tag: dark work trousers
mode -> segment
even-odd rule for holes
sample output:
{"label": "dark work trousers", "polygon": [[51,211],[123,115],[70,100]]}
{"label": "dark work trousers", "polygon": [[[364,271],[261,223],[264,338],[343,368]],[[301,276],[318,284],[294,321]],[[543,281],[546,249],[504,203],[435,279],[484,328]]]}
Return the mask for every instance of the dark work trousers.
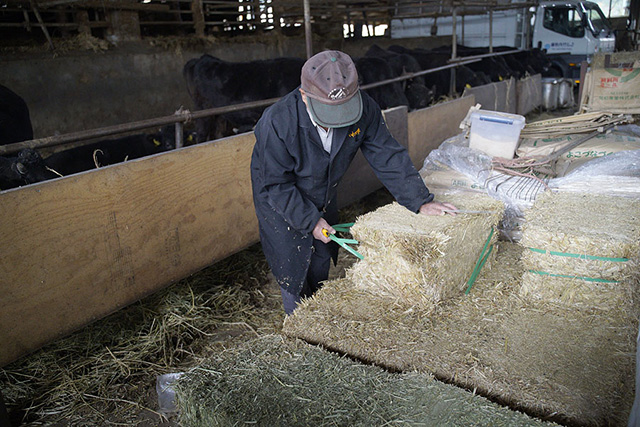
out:
{"label": "dark work trousers", "polygon": [[329,244],[322,243],[320,240],[314,239],[313,249],[305,282],[299,296],[288,292],[281,286],[281,291],[285,313],[291,315],[301,299],[310,297],[323,286],[320,282],[327,280],[329,272],[331,259],[331,254],[329,250]]}

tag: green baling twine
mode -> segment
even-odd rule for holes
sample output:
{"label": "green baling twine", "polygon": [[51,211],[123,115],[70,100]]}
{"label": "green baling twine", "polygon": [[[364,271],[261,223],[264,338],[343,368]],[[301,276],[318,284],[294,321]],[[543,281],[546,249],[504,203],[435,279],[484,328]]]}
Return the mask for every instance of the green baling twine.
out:
{"label": "green baling twine", "polygon": [[493,249],[493,245],[489,246],[491,240],[494,232],[494,228],[492,227],[484,245],[483,249],[477,261],[473,271],[467,283],[467,288],[465,294],[469,293],[481,270],[488,258]]}
{"label": "green baling twine", "polygon": [[537,253],[546,254],[557,256],[575,258],[586,260],[611,261],[609,262],[626,262],[630,260],[626,258],[618,258],[604,257],[582,254],[569,253],[565,252],[553,251],[546,250],[534,248],[527,248],[530,250]]}

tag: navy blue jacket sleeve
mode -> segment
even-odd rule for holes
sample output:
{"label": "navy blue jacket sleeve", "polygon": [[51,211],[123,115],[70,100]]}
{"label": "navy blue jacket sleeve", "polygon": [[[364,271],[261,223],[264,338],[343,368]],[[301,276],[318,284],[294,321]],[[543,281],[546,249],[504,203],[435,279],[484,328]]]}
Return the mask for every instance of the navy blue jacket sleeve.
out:
{"label": "navy blue jacket sleeve", "polygon": [[400,204],[413,212],[417,213],[422,205],[433,200],[434,195],[430,193],[412,162],[406,149],[402,146],[392,137],[387,128],[380,109],[372,107],[371,100],[366,107],[369,111],[364,111],[371,115],[371,121],[367,124],[364,141],[361,147],[361,151],[374,170],[375,174]]}
{"label": "navy blue jacket sleeve", "polygon": [[316,206],[302,194],[296,186],[296,177],[294,172],[295,161],[288,151],[286,145],[279,135],[271,120],[261,120],[255,130],[259,153],[259,168],[264,191],[266,191],[269,203],[285,220],[290,226],[304,234],[311,233],[322,215]]}

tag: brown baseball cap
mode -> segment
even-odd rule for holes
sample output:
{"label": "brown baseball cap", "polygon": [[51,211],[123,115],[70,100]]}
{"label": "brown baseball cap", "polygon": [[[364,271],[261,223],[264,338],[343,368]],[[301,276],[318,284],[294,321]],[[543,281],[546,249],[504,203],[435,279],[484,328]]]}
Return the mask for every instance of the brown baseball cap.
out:
{"label": "brown baseball cap", "polygon": [[315,122],[322,126],[331,128],[348,126],[357,122],[362,114],[362,101],[358,83],[358,74],[354,63],[350,56],[340,51],[323,51],[308,59],[303,66],[301,74],[301,87],[307,97],[307,106]]}

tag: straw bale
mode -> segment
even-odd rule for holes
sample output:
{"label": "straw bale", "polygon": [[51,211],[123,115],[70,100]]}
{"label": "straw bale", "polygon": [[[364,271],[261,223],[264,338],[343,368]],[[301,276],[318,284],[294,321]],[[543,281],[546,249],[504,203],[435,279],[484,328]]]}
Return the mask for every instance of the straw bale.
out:
{"label": "straw bale", "polygon": [[520,259],[523,248],[517,244],[499,242],[499,250],[492,270],[483,269],[471,292],[433,307],[406,306],[357,286],[348,279],[331,281],[286,318],[283,327],[284,333],[398,371],[415,371],[433,374],[436,378],[467,389],[529,414],[565,424],[593,426],[625,424],[634,398],[635,363],[634,356],[639,316],[624,317],[615,312],[607,314],[538,302],[533,304],[518,294],[524,270]]}
{"label": "straw bale", "polygon": [[180,412],[180,426],[225,426],[247,424],[270,426],[315,426],[432,425],[462,426],[475,425],[512,426],[536,426],[551,425],[498,405],[467,391],[437,381],[431,375],[417,373],[393,374],[375,366],[365,365],[300,341],[272,335],[262,337],[249,342],[240,349],[234,349],[208,359],[179,380],[176,387]]}
{"label": "straw bale", "polygon": [[573,193],[555,193],[547,192],[539,197],[533,207],[527,212],[521,244],[530,249],[523,255],[523,264],[530,273],[525,275],[522,282],[521,295],[582,307],[606,310],[616,308],[627,309],[626,305],[634,303],[639,278],[640,222],[640,199]]}
{"label": "straw bale", "polygon": [[520,294],[524,297],[530,297],[564,305],[586,308],[593,308],[608,311],[626,309],[630,303],[635,300],[633,289],[638,287],[640,283],[635,281],[625,283],[609,282],[600,282],[572,277],[561,277],[531,272],[526,272],[523,276]]}
{"label": "straw bale", "polygon": [[[482,194],[466,194],[462,195],[449,195],[439,200],[453,203],[460,210],[487,211],[491,213],[426,216],[413,213],[396,203],[389,204],[358,218],[351,231],[355,238],[361,242],[359,248],[365,259],[357,263],[347,273],[347,277],[358,286],[413,304],[433,304],[460,293],[464,290],[492,228],[496,227],[502,216],[504,207],[501,202]],[[491,244],[497,239],[497,233],[493,233]]]}
{"label": "straw bale", "polygon": [[584,257],[576,257],[578,254],[570,256],[564,256],[557,253],[540,252],[529,249],[523,253],[522,261],[526,269],[543,272],[551,272],[557,275],[577,277],[581,277],[606,281],[613,281],[618,282],[638,278],[640,272],[637,261],[633,259],[622,258],[617,260],[611,259],[591,259]]}
{"label": "straw bale", "polygon": [[636,199],[583,193],[559,193],[545,192],[538,197],[534,205],[525,215],[526,222],[523,226],[523,237],[521,242],[524,246],[546,250],[614,258],[636,258],[640,247],[640,200]]}

